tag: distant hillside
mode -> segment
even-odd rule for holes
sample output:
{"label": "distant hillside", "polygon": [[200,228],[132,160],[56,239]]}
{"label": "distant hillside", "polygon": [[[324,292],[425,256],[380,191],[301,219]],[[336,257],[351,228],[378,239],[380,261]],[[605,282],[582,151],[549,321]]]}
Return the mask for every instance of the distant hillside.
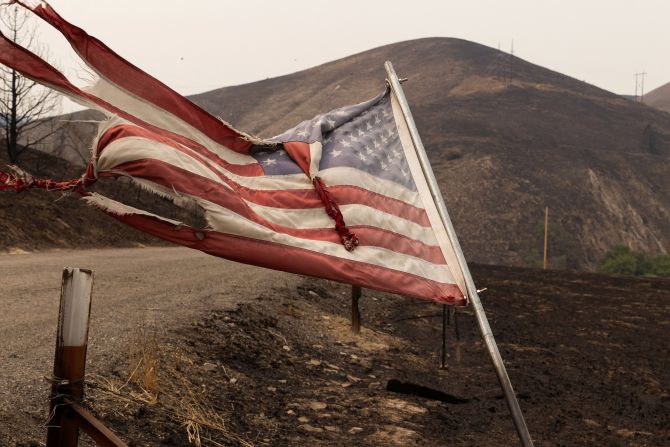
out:
{"label": "distant hillside", "polygon": [[644,99],[645,103],[651,106],[664,111],[670,112],[670,82],[669,82],[657,88],[646,94]]}
{"label": "distant hillside", "polygon": [[458,39],[432,38],[391,44],[287,76],[206,92],[192,99],[240,128],[269,137],[321,111],[362,100],[380,91],[384,77],[383,61],[391,60],[400,76],[409,78],[405,90],[468,258],[481,262],[521,265],[537,258],[542,242],[537,226],[542,219],[544,205],[549,206],[555,234],[554,260],[564,250],[568,266],[593,266],[612,245],[625,244],[645,252],[666,253],[670,248],[670,116],[585,83],[478,44]]}
{"label": "distant hillside", "polygon": [[[129,247],[145,244],[163,243],[154,238],[122,224],[91,207],[87,206],[75,195],[64,195],[54,191],[32,190],[17,194],[12,191],[0,191],[0,253],[7,251],[55,248],[122,246]],[[52,178],[76,178],[80,173],[80,169],[57,157],[32,151],[27,149],[20,158],[21,164],[29,172]],[[4,169],[7,162],[6,148],[0,145],[0,169]]]}
{"label": "distant hillside", "polygon": [[541,219],[546,205],[550,210],[553,267],[593,267],[609,248],[621,243],[647,253],[668,253],[670,241],[670,115],[482,45],[458,39],[429,38],[388,45],[293,74],[253,83],[214,90],[193,97],[194,101],[241,129],[269,137],[319,113],[343,105],[363,101],[384,88],[384,60],[391,60],[400,76],[410,78],[404,87],[468,260],[486,263],[521,265],[538,262],[542,245]]}

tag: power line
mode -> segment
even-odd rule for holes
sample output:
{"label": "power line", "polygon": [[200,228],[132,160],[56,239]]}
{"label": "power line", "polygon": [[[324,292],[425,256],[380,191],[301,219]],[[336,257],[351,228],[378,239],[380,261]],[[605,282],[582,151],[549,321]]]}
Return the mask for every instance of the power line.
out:
{"label": "power line", "polygon": [[[634,97],[636,102],[644,102],[644,79],[647,74],[646,72],[640,72],[634,73],[635,81],[635,97]],[[640,96],[638,96],[638,87],[640,87]]]}

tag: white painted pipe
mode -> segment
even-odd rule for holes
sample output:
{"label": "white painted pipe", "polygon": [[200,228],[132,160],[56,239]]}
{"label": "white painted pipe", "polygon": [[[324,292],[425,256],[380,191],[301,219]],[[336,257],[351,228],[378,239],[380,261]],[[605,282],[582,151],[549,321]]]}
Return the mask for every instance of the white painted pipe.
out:
{"label": "white painted pipe", "polygon": [[93,281],[93,275],[92,271],[86,269],[74,268],[69,267],[64,269],[61,296],[61,306],[59,326],[59,334],[61,346],[68,347],[83,346],[87,344],[90,311],[91,307],[91,296]]}

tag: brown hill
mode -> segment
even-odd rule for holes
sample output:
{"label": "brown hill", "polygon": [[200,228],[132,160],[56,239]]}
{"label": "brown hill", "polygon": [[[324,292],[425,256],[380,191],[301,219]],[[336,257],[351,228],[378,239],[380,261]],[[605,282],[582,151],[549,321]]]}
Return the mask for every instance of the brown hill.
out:
{"label": "brown hill", "polygon": [[670,115],[479,44],[457,39],[429,38],[388,45],[290,75],[207,92],[193,97],[195,102],[239,128],[265,136],[274,135],[318,113],[343,105],[363,101],[383,89],[384,60],[391,60],[400,76],[409,77],[405,90],[468,259],[480,262],[512,265],[537,264],[542,244],[541,222],[545,205],[550,207],[552,267],[593,267],[608,249],[619,243],[650,253],[667,253],[670,247],[670,133]]}
{"label": "brown hill", "polygon": [[[129,247],[161,243],[157,239],[122,224],[91,207],[85,205],[76,195],[62,194],[56,192],[39,190],[32,190],[18,194],[11,191],[0,192],[0,252],[18,253],[37,249],[78,247],[83,248],[112,246]],[[23,168],[36,175],[51,178],[74,178],[80,175],[81,168],[73,165],[58,157],[26,149],[21,156],[20,161]],[[3,170],[8,161],[5,148],[0,145],[0,166]],[[123,188],[122,194],[126,196],[132,192],[128,185],[117,185]],[[146,194],[140,198],[133,190],[133,200],[149,200]]]}
{"label": "brown hill", "polygon": [[475,43],[457,39],[429,38],[388,45],[287,76],[212,91],[192,97],[196,102],[242,129],[269,136],[332,107],[363,100],[383,89],[384,60],[391,60],[400,76],[409,77],[405,90],[468,258],[480,262],[521,265],[537,259],[542,242],[537,226],[547,205],[554,227],[554,266],[593,266],[610,247],[621,243],[651,253],[666,253],[670,247],[670,132],[670,116],[593,86]]}
{"label": "brown hill", "polygon": [[644,102],[649,105],[658,109],[668,112],[670,112],[670,81],[645,95]]}

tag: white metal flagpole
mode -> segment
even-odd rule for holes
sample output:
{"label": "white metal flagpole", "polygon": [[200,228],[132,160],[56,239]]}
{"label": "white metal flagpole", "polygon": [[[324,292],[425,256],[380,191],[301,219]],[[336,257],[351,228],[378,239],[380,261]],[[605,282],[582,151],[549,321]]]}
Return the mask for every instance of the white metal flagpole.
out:
{"label": "white metal flagpole", "polygon": [[486,346],[489,353],[512,416],[517,433],[524,447],[533,447],[532,441],[517,399],[493,335],[468,266],[463,254],[432,168],[421,140],[399,80],[391,63],[387,61],[385,66],[390,86],[399,103],[422,169],[441,219],[444,225],[449,239],[454,249],[464,276],[469,300],[472,305]]}

